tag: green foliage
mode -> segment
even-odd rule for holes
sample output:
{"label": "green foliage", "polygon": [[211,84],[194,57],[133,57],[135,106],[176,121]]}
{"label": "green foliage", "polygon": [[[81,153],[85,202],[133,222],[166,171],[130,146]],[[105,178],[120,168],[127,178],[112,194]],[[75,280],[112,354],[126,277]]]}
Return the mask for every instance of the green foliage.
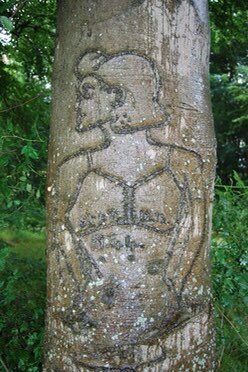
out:
{"label": "green foliage", "polygon": [[226,183],[228,182],[234,169],[239,173],[244,180],[248,180],[248,132],[247,128],[248,118],[248,66],[240,66],[236,68],[233,79],[229,78],[227,74],[215,75],[211,75],[211,88],[213,107],[213,111],[215,122],[217,141],[218,166],[217,171],[222,180]]}
{"label": "green foliage", "polygon": [[1,207],[0,222],[0,227],[11,226],[38,228],[44,226],[44,196],[46,171],[48,130],[50,98],[50,80],[53,51],[55,15],[55,1],[42,0],[38,1],[8,1],[0,6],[0,27],[0,32],[0,50],[2,57],[0,64],[0,85],[4,87],[0,100],[0,171],[1,175],[0,186],[0,203]]}
{"label": "green foliage", "polygon": [[0,45],[1,52],[22,65],[24,74],[28,79],[37,78],[44,80],[50,79],[51,65],[53,57],[53,49],[55,30],[55,0],[10,0],[0,4],[0,16],[12,23],[12,27],[3,27],[8,30],[9,42],[2,42]]}
{"label": "green foliage", "polygon": [[210,0],[209,4],[210,12],[211,40],[210,70],[211,72],[211,84],[213,111],[218,145],[218,165],[217,172],[224,182],[228,183],[233,170],[237,171],[246,182],[248,178],[248,133],[247,129],[248,119],[247,115],[248,109],[248,82],[247,55],[248,41],[246,33],[248,12],[246,0]]}
{"label": "green foliage", "polygon": [[[35,372],[41,370],[41,365],[44,325],[45,293],[45,265],[44,260],[38,259],[34,256],[29,255],[29,257],[21,250],[28,245],[28,238],[30,234],[20,234],[14,233],[11,239],[11,232],[9,232],[9,238],[8,243],[11,245],[7,248],[4,240],[0,240],[0,370],[5,365],[9,371],[24,371]],[[36,235],[39,242],[43,237]],[[31,233],[31,244],[34,237]],[[42,249],[44,257],[44,243]],[[41,256],[41,252],[36,252]],[[41,248],[38,243],[39,249]]]}
{"label": "green foliage", "polygon": [[40,232],[23,231],[21,230],[6,229],[0,231],[0,240],[4,241],[7,245],[11,247],[11,252],[14,253],[23,258],[33,257],[39,260],[44,260],[44,256],[45,254],[44,250],[45,242],[45,234]]}
{"label": "green foliage", "polygon": [[213,219],[212,262],[212,274],[216,313],[217,338],[218,348],[219,371],[227,372],[231,370],[239,372],[244,372],[248,370],[248,362],[247,358],[248,348],[247,320],[248,312],[248,253],[247,249],[248,245],[248,189],[241,180],[237,173],[234,173],[234,177],[231,186],[223,186],[219,180],[216,186],[216,198]]}
{"label": "green foliage", "polygon": [[247,53],[248,41],[246,33],[244,31],[247,27],[247,0],[210,0],[209,3],[210,16],[211,34],[211,56],[210,60],[211,62],[210,66],[212,74],[227,74],[232,78],[236,68],[240,64],[245,64],[247,61]]}
{"label": "green foliage", "polygon": [[[0,216],[0,226],[15,225],[20,227],[44,225],[44,191],[46,160],[46,152],[48,132],[48,119],[49,121],[48,104],[44,100],[45,91],[43,97],[40,96],[36,101],[32,103],[32,107],[25,106],[17,108],[9,113],[3,113],[0,117],[0,171],[2,176],[0,182],[0,202],[2,210]],[[25,98],[26,85],[20,87],[19,91],[16,92],[15,97],[22,93]],[[39,91],[38,87],[32,87],[31,93],[35,94]],[[11,101],[11,94],[9,94],[9,101]]]}

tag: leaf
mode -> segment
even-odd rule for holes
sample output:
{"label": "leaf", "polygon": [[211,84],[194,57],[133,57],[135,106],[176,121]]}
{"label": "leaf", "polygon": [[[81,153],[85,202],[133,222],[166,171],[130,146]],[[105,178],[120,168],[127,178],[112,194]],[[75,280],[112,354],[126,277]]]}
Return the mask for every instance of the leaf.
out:
{"label": "leaf", "polygon": [[234,170],[233,173],[233,177],[236,182],[237,186],[243,188],[241,187],[245,187],[245,185],[243,181],[241,179],[238,173]]}
{"label": "leaf", "polygon": [[7,208],[11,208],[13,204],[13,201],[11,200],[7,202]]}
{"label": "leaf", "polygon": [[0,16],[0,21],[5,30],[10,31],[14,30],[13,29],[13,24],[12,22],[8,17],[4,16]]}
{"label": "leaf", "polygon": [[24,182],[28,179],[27,178],[26,176],[21,176],[19,179]]}
{"label": "leaf", "polygon": [[6,261],[6,260],[8,257],[9,253],[9,249],[8,248],[4,248],[0,250],[0,271],[4,269]]}
{"label": "leaf", "polygon": [[36,198],[39,199],[41,195],[40,190],[39,188],[36,193]]}
{"label": "leaf", "polygon": [[7,119],[7,130],[10,132],[14,131],[13,130],[13,124],[11,120]]}
{"label": "leaf", "polygon": [[32,159],[38,159],[38,154],[36,150],[32,147],[33,146],[29,144],[27,145],[26,145],[22,148],[21,153],[22,154],[26,155],[26,157],[28,157]]}
{"label": "leaf", "polygon": [[26,186],[26,190],[29,192],[31,192],[32,188],[32,185],[31,184],[27,184]]}
{"label": "leaf", "polygon": [[5,156],[1,156],[0,161],[0,166],[7,166],[10,161],[10,157],[7,155]]}
{"label": "leaf", "polygon": [[28,326],[27,323],[23,323],[22,325],[21,323],[20,329],[21,334],[22,333],[28,330]]}

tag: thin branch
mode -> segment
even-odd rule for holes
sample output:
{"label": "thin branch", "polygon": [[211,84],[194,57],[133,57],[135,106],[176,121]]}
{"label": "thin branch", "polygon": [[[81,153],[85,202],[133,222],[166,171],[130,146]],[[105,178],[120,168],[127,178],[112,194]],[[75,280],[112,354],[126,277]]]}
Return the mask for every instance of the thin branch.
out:
{"label": "thin branch", "polygon": [[1,357],[0,358],[0,362],[2,365],[5,371],[5,372],[9,372],[8,368],[7,367]]}
{"label": "thin branch", "polygon": [[220,357],[218,361],[218,368],[220,368],[221,364],[224,354],[225,348],[225,344],[222,349]]}
{"label": "thin branch", "polygon": [[215,304],[216,307],[221,314],[231,326],[235,331],[239,337],[246,346],[248,346],[248,344],[245,339],[241,336],[239,332],[235,326],[231,321],[224,313],[219,306]]}
{"label": "thin branch", "polygon": [[18,107],[24,106],[26,104],[38,98],[39,96],[40,98],[40,94],[37,95],[19,104],[15,105],[12,106],[6,109],[2,110],[0,110],[0,113],[8,112]]}
{"label": "thin branch", "polygon": [[238,186],[224,185],[215,185],[215,187],[225,188],[238,189],[244,189],[248,188],[248,186]]}
{"label": "thin branch", "polygon": [[24,141],[35,142],[39,142],[43,143],[46,142],[40,139],[38,140],[34,140],[25,138],[15,135],[5,135],[7,136],[2,136],[1,139],[4,138],[16,138],[20,139]]}
{"label": "thin branch", "polygon": [[28,0],[22,0],[24,1],[20,1],[15,10],[13,11],[12,15],[13,19],[19,11],[25,6],[25,2],[26,4]]}

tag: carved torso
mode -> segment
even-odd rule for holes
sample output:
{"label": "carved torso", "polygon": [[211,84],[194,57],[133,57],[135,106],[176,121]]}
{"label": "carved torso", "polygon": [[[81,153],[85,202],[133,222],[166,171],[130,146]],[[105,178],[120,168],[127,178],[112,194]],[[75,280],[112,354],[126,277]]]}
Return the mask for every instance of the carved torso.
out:
{"label": "carved torso", "polygon": [[[201,235],[204,228],[203,219],[204,209],[199,208],[203,198],[198,193],[202,175],[200,156],[193,151],[154,140],[151,129],[160,127],[167,120],[164,108],[158,102],[159,92],[155,82],[157,78],[148,61],[141,57],[133,55],[122,55],[110,59],[103,57],[93,64],[91,55],[86,55],[84,64],[79,63],[78,71],[85,70],[96,63],[95,73],[82,79],[80,73],[77,97],[77,117],[76,130],[80,133],[88,132],[97,126],[102,132],[102,144],[94,149],[77,151],[66,158],[60,163],[55,189],[63,203],[58,206],[57,214],[62,230],[58,238],[60,249],[55,251],[63,269],[63,285],[67,286],[72,280],[74,287],[69,293],[64,311],[57,310],[64,325],[88,339],[86,349],[90,350],[106,333],[106,342],[110,347],[134,343],[142,335],[144,342],[153,342],[171,327],[181,320],[180,309],[187,308],[187,285],[194,280],[190,263],[194,261],[201,247]],[[145,110],[141,114],[141,103],[132,92],[132,81],[126,88],[118,66],[123,63],[128,66],[132,61],[141,66],[141,80],[150,92]],[[128,313],[124,325],[121,321],[123,313]],[[121,318],[116,332],[116,318]],[[110,69],[114,79],[107,77]],[[63,185],[67,174],[67,187]],[[184,310],[184,317],[191,316]],[[75,262],[70,268],[69,261]]]}

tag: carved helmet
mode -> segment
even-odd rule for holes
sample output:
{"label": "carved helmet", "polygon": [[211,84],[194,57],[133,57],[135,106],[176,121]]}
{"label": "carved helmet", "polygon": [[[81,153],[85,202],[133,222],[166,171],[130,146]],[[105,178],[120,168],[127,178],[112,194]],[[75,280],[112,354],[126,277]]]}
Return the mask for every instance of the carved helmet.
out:
{"label": "carved helmet", "polygon": [[101,52],[91,52],[81,56],[76,67],[75,73],[78,78],[77,91],[77,125],[76,129],[81,132],[89,130],[96,127],[100,127],[104,124],[109,122],[113,131],[120,133],[129,133],[133,131],[141,130],[160,126],[165,123],[167,116],[165,110],[159,102],[161,91],[159,76],[156,67],[153,62],[142,56],[132,53],[123,53],[111,56],[102,54]]}

